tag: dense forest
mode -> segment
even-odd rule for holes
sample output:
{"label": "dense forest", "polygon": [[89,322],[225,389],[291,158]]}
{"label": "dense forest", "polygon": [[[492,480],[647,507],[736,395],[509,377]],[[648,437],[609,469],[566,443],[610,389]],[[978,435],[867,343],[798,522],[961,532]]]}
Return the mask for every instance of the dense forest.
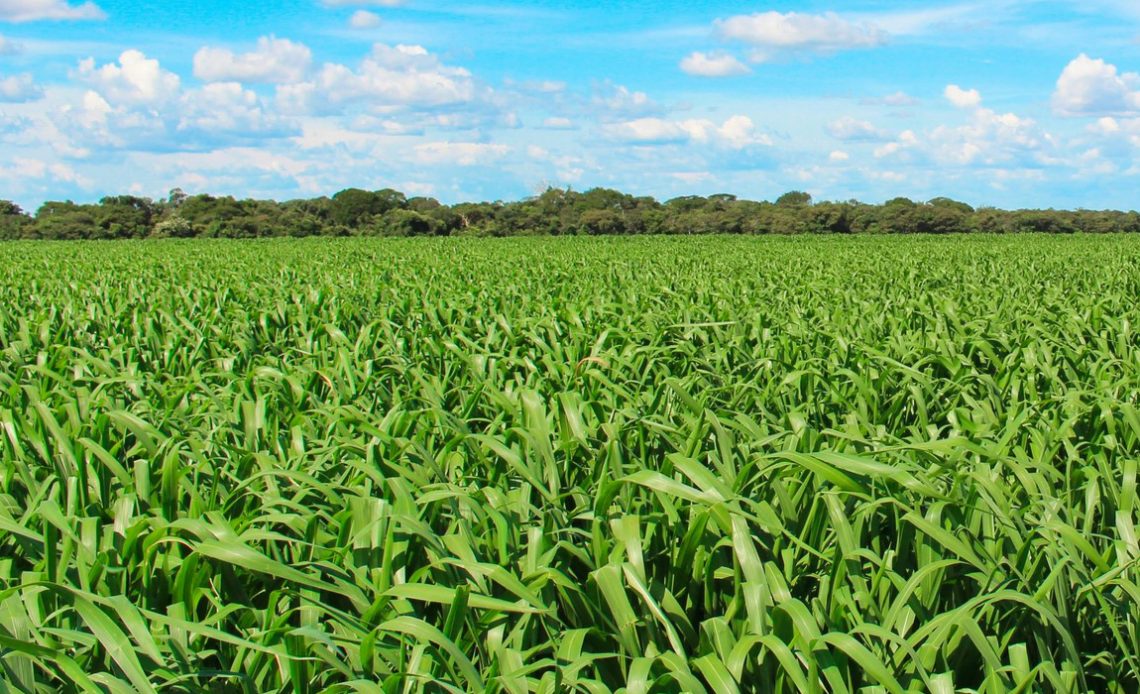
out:
{"label": "dense forest", "polygon": [[727,195],[678,197],[664,202],[598,187],[584,192],[552,188],[537,196],[519,202],[465,203],[449,206],[427,197],[410,197],[390,189],[375,191],[348,189],[329,197],[282,202],[186,194],[175,188],[165,201],[133,196],[106,196],[97,205],[47,201],[31,216],[13,203],[0,199],[0,239],[103,239],[189,237],[238,238],[317,235],[422,236],[470,235],[475,236],[658,234],[743,234],[912,233],[1140,232],[1140,213],[1112,211],[1005,210],[978,208],[943,197],[920,203],[901,197],[876,206],[857,202],[814,202],[806,192],[789,192],[773,202],[756,202]]}

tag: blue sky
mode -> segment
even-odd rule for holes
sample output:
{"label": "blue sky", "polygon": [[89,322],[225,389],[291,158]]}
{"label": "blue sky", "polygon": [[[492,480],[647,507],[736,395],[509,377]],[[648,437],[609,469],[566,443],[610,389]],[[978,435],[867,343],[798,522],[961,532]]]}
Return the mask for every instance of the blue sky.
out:
{"label": "blue sky", "polygon": [[997,0],[953,2],[658,2],[646,3],[371,0],[281,0],[273,3],[95,0],[0,0],[0,195],[33,211],[44,199],[90,200],[125,191],[160,198],[170,189],[283,199],[331,194],[345,187],[391,187],[444,200],[518,199],[552,186],[606,186],[659,197],[726,192],[763,200],[797,188],[822,199],[880,201],[900,195],[923,200],[941,195],[1001,207],[1137,208],[1140,141],[1140,3],[1123,0]]}

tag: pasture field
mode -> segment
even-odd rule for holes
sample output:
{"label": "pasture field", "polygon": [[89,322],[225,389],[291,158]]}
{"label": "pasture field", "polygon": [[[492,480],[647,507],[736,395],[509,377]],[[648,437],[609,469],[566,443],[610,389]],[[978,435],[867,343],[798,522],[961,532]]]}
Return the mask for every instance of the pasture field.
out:
{"label": "pasture field", "polygon": [[1140,237],[876,237],[226,241],[0,244],[0,692],[775,692],[1136,691],[1140,686],[1140,500]]}

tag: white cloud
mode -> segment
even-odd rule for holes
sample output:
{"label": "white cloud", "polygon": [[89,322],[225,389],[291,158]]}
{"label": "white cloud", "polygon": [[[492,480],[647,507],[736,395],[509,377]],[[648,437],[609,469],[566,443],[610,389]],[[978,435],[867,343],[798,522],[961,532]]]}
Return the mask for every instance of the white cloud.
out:
{"label": "white cloud", "polygon": [[850,156],[847,152],[840,150],[834,150],[829,155],[829,160],[836,163],[845,162],[849,160]]}
{"label": "white cloud", "polygon": [[725,121],[716,131],[716,135],[730,147],[734,149],[741,149],[754,145],[763,145],[768,146],[772,144],[768,136],[756,133],[753,121],[745,115],[734,115]]}
{"label": "white cloud", "polygon": [[22,52],[22,46],[19,44],[9,39],[2,35],[0,35],[0,55],[13,55]]}
{"label": "white cloud", "polygon": [[91,127],[105,123],[107,118],[115,109],[100,95],[96,91],[88,90],[84,94],[80,108],[77,112],[80,124],[86,127]]}
{"label": "white cloud", "polygon": [[1090,131],[1100,135],[1114,135],[1122,131],[1121,123],[1115,118],[1106,116],[1098,119],[1095,124],[1088,127]]}
{"label": "white cloud", "polygon": [[629,116],[653,113],[661,111],[660,106],[649,97],[645,92],[631,90],[623,85],[615,85],[607,83],[600,88],[595,87],[595,94],[592,100],[594,106],[617,116]]}
{"label": "white cloud", "polygon": [[57,117],[59,129],[71,141],[77,142],[86,153],[94,149],[128,149],[171,148],[167,121],[162,112],[168,106],[178,105],[173,95],[154,102],[124,100],[117,98],[109,99],[95,89],[85,91],[78,103],[69,104],[63,107]]}
{"label": "white cloud", "polygon": [[1074,116],[1117,114],[1126,114],[1140,111],[1140,76],[1135,73],[1120,73],[1115,66],[1100,59],[1093,59],[1082,53],[1067,65],[1058,79],[1053,97],[1053,109],[1061,115]]}
{"label": "white cloud", "polygon": [[75,6],[64,0],[0,0],[0,20],[14,22],[25,22],[41,20],[91,20],[104,19],[106,15],[94,2],[84,2]]}
{"label": "white cloud", "polygon": [[73,76],[91,87],[79,94],[71,87],[48,87],[45,118],[51,122],[67,145],[87,156],[91,151],[110,150],[132,152],[200,151],[245,141],[255,137],[268,148],[272,139],[285,136],[298,129],[293,121],[266,107],[263,99],[237,82],[211,82],[195,89],[183,89],[179,76],[164,69],[159,62],[136,50],[127,50],[113,63],[98,66],[92,58],[81,61]]}
{"label": "white cloud", "polygon": [[418,181],[405,181],[400,183],[396,184],[395,188],[405,193],[410,195],[427,196],[434,195],[436,191],[436,187],[433,183]]}
{"label": "white cloud", "polygon": [[749,73],[750,69],[733,55],[725,53],[705,53],[697,51],[691,54],[682,60],[680,64],[681,70],[690,75],[705,77],[720,77],[735,76]]}
{"label": "white cloud", "polygon": [[940,126],[931,131],[928,136],[929,155],[937,162],[943,165],[969,166],[974,165],[992,166],[1013,163],[1043,164],[1049,161],[1049,152],[1055,144],[1054,138],[1039,127],[1035,121],[1009,113],[1001,114],[985,108],[978,108],[972,114],[969,123],[959,126]]}
{"label": "white cloud", "polygon": [[741,15],[715,21],[717,31],[723,38],[747,43],[755,48],[752,58],[754,62],[763,62],[783,53],[792,52],[831,53],[843,50],[875,47],[885,43],[887,35],[880,27],[868,22],[854,22],[843,18],[834,13],[814,14],[769,12]]}
{"label": "white cloud", "polygon": [[1098,143],[1099,150],[1105,154],[1119,157],[1130,160],[1134,159],[1135,151],[1140,148],[1140,118],[1118,118],[1107,116],[1100,118],[1086,127],[1086,132],[1093,136]]}
{"label": "white cloud", "polygon": [[89,83],[112,104],[158,104],[174,98],[180,90],[180,79],[176,74],[162,69],[157,59],[148,59],[141,51],[132,49],[122,52],[118,64],[112,63],[97,67],[93,59],[89,58],[79,62],[78,77]]}
{"label": "white cloud", "polygon": [[505,156],[511,150],[508,146],[499,144],[460,142],[431,142],[418,145],[414,148],[414,157],[418,163],[429,165],[451,164],[461,166],[472,166],[491,163]]}
{"label": "white cloud", "polygon": [[982,101],[981,94],[977,89],[965,90],[955,84],[951,84],[946,87],[944,91],[944,95],[949,102],[957,108],[964,109],[971,109],[979,107]]}
{"label": "white cloud", "polygon": [[850,116],[844,116],[828,124],[827,131],[834,138],[845,141],[880,141],[889,139],[890,135],[885,131],[878,128],[868,121],[859,120]]}
{"label": "white cloud", "polygon": [[691,132],[685,129],[680,123],[660,118],[641,118],[611,125],[604,128],[605,132],[615,139],[633,143],[648,144],[673,143],[682,142],[691,138]]}
{"label": "white cloud", "polygon": [[303,150],[324,149],[342,149],[355,153],[369,154],[377,153],[389,136],[404,136],[410,134],[403,125],[394,121],[385,121],[373,118],[356,119],[346,127],[335,119],[323,118],[312,118],[302,121],[302,133],[290,141]]}
{"label": "white cloud", "polygon": [[312,54],[308,46],[285,39],[270,36],[259,38],[256,50],[238,55],[227,49],[207,46],[200,49],[194,56],[194,75],[203,81],[212,82],[236,81],[246,83],[269,83],[278,84],[299,82],[304,78],[312,60]]}
{"label": "white cloud", "polygon": [[1082,153],[1076,158],[1074,163],[1077,169],[1078,176],[1102,176],[1115,174],[1119,171],[1119,167],[1112,161],[1104,157],[1103,152],[1098,148],[1090,148]]}
{"label": "white cloud", "polygon": [[46,162],[39,159],[20,157],[14,157],[10,166],[0,167],[0,179],[19,181],[26,179],[44,179],[61,183],[68,183],[86,187],[90,185],[90,181],[81,175],[72,167],[64,164]]}
{"label": "white cloud", "polygon": [[575,126],[573,122],[569,118],[561,117],[548,117],[542,122],[542,127],[548,129],[573,129]]}
{"label": "white cloud", "polygon": [[530,81],[521,83],[517,83],[509,78],[503,82],[509,87],[515,87],[527,92],[532,92],[545,95],[562,93],[566,90],[567,86],[566,82],[552,80],[540,81]]}
{"label": "white cloud", "polygon": [[35,83],[32,75],[26,73],[5,77],[0,77],[0,102],[15,103],[20,103],[38,99],[43,93],[42,89]]}
{"label": "white cloud", "polygon": [[603,132],[610,138],[632,144],[649,145],[657,144],[710,143],[722,145],[734,149],[742,149],[755,145],[771,145],[771,140],[765,135],[756,133],[754,123],[746,116],[736,114],[719,126],[706,119],[671,120],[653,117],[641,118],[603,126]]}
{"label": "white cloud", "polygon": [[375,107],[434,107],[472,102],[477,96],[476,84],[467,69],[444,65],[439,59],[421,46],[375,44],[371,53],[355,70],[340,64],[326,63],[312,81],[283,85],[278,91],[278,99],[285,107],[301,110],[314,110],[357,102],[367,103]]}
{"label": "white cloud", "polygon": [[378,28],[382,23],[380,16],[372,12],[365,10],[358,10],[349,18],[349,26],[354,29],[363,30]]}
{"label": "white cloud", "polygon": [[[229,177],[239,176],[238,180],[268,175],[294,181],[313,168],[313,164],[290,156],[255,147],[227,147],[204,152],[152,153],[139,153],[132,156],[134,163],[145,170],[153,171],[161,177],[172,177],[180,182],[185,180],[193,185],[183,187],[199,190],[210,188],[217,190],[219,185],[233,185]],[[220,174],[227,180],[218,180],[219,176],[207,176],[203,173]]]}
{"label": "white cloud", "polygon": [[911,96],[903,91],[898,91],[882,97],[868,98],[861,99],[860,103],[864,105],[903,107],[915,106],[921,103],[919,99]]}
{"label": "white cloud", "polygon": [[211,135],[226,134],[257,134],[263,136],[284,130],[283,122],[274,115],[266,112],[256,94],[235,82],[214,82],[196,90],[188,91],[183,95],[178,130],[193,130]]}
{"label": "white cloud", "polygon": [[670,174],[671,177],[681,182],[689,185],[693,185],[713,180],[714,176],[709,171],[695,171],[691,172],[675,172]]}
{"label": "white cloud", "polygon": [[897,140],[887,143],[875,149],[873,153],[875,157],[880,159],[895,156],[904,151],[918,147],[920,143],[916,134],[910,130],[901,132]]}
{"label": "white cloud", "polygon": [[[984,10],[978,3],[968,0],[939,7],[913,9],[912,7],[860,14],[861,18],[884,30],[891,35],[902,35],[912,36],[941,32],[962,31],[979,24],[979,16]],[[1019,0],[1010,3],[1003,0],[999,0],[997,4],[1016,4]]]}
{"label": "white cloud", "polygon": [[898,91],[881,98],[881,102],[886,105],[899,107],[908,106],[913,106],[919,103],[918,99],[914,98],[902,91]]}

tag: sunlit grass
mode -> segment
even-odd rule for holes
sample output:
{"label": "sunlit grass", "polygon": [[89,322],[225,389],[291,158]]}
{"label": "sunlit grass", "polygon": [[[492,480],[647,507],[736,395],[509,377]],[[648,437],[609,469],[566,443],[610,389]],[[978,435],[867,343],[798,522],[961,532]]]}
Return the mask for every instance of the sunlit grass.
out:
{"label": "sunlit grass", "polygon": [[0,690],[41,692],[778,691],[1136,691],[1140,686],[1140,544],[1136,530],[1140,419],[1140,238],[1042,238],[874,238],[232,242],[0,245]]}

